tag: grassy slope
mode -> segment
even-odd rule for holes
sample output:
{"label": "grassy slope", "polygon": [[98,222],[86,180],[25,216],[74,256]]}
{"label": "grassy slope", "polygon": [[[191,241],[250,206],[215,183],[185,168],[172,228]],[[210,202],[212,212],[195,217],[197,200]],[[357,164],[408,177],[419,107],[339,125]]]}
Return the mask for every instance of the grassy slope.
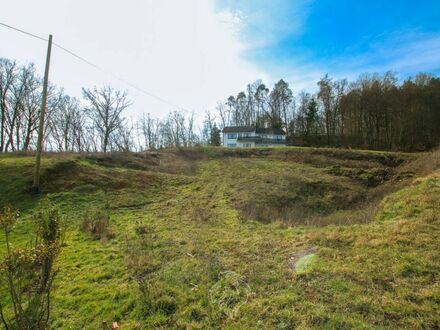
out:
{"label": "grassy slope", "polygon": [[[189,152],[182,154],[164,153],[145,158],[120,156],[91,158],[70,156],[44,158],[45,194],[62,206],[69,222],[66,243],[58,262],[60,270],[56,283],[53,317],[55,327],[65,329],[97,329],[102,320],[118,320],[124,329],[175,328],[272,328],[277,329],[304,328],[439,328],[440,287],[437,283],[440,269],[439,229],[440,172],[416,180],[408,186],[417,156],[410,155],[324,149],[286,148],[272,151],[262,149],[236,152],[221,149]],[[0,203],[8,201],[24,210],[24,220],[14,233],[18,244],[24,241],[30,225],[26,217],[37,204],[37,198],[26,192],[32,170],[32,158],[3,155],[0,159]],[[100,207],[108,201],[112,208],[112,227],[117,237],[107,242],[94,241],[78,229],[82,212],[89,207]],[[318,254],[306,271],[293,272],[289,264],[290,259],[312,249]],[[226,275],[231,271],[242,276],[235,284],[240,294],[223,306],[218,304],[218,294],[231,294]],[[369,216],[381,198],[400,185],[407,187],[384,198],[373,220]],[[135,232],[141,226],[146,233],[140,235]]]}

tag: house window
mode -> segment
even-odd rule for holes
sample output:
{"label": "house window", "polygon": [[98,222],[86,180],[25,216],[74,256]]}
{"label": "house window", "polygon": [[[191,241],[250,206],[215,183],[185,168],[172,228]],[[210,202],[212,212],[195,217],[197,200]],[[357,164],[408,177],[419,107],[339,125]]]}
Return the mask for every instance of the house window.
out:
{"label": "house window", "polygon": [[247,144],[249,143],[245,144],[244,143],[244,147],[252,147],[252,144]]}
{"label": "house window", "polygon": [[227,137],[229,139],[236,139],[237,138],[237,134],[233,133],[235,134],[228,134]]}
{"label": "house window", "polygon": [[231,143],[226,145],[229,147],[236,147],[237,146],[236,143]]}

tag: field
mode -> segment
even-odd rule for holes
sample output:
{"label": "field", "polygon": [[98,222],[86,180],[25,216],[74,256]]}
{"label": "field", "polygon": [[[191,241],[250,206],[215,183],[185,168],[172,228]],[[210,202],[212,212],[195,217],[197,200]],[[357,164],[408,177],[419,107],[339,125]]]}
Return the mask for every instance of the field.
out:
{"label": "field", "polygon": [[[118,321],[121,329],[388,329],[440,329],[440,156],[438,152],[413,154],[350,150],[287,148],[232,150],[217,148],[177,150],[132,154],[48,154],[43,159],[42,195],[30,194],[34,158],[28,155],[12,154],[0,155],[0,205],[9,203],[22,211],[22,219],[12,235],[15,245],[26,244],[32,224],[31,215],[42,199],[50,199],[61,209],[66,219],[64,243],[58,260],[52,311],[53,327],[57,329],[100,329],[102,322]],[[94,209],[110,209],[111,236],[98,239],[80,229],[85,213]],[[0,299],[7,304],[8,298],[2,285]],[[5,240],[0,236],[0,255]]]}

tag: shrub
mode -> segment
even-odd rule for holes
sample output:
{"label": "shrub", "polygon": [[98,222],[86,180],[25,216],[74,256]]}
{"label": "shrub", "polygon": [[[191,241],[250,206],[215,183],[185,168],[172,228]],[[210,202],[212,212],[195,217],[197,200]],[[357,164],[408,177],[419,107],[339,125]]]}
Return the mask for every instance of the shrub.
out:
{"label": "shrub", "polygon": [[84,216],[83,220],[81,224],[81,231],[86,232],[91,234],[93,239],[96,240],[104,239],[109,239],[114,238],[114,234],[109,227],[110,223],[110,215],[107,207],[105,210],[97,210],[87,211]]}
{"label": "shrub", "polygon": [[35,230],[35,240],[31,241],[26,248],[13,248],[9,237],[19,218],[19,211],[14,211],[8,205],[0,215],[0,227],[5,234],[6,255],[0,264],[0,274],[2,278],[2,282],[10,296],[11,305],[10,320],[3,312],[5,307],[0,302],[0,314],[2,323],[6,329],[48,329],[50,316],[50,297],[52,286],[56,273],[53,269],[53,264],[60,250],[61,243],[61,218],[57,209],[50,202],[44,201],[34,216]]}

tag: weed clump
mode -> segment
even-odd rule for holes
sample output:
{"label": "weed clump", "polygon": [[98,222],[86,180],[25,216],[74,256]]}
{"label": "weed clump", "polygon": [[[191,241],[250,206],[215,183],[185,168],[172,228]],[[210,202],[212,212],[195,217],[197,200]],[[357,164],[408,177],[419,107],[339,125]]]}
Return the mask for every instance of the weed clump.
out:
{"label": "weed clump", "polygon": [[80,228],[82,232],[90,233],[95,241],[96,240],[107,239],[111,239],[115,237],[114,233],[110,227],[110,214],[107,207],[105,210],[97,210],[87,211],[85,214]]}
{"label": "weed clump", "polygon": [[143,225],[138,225],[135,229],[136,233],[141,236],[146,234],[148,233],[148,229],[147,226]]}
{"label": "weed clump", "polygon": [[232,271],[225,271],[220,274],[220,279],[211,288],[209,292],[209,300],[212,305],[215,306],[215,310],[221,314],[226,316],[232,319],[236,317],[241,306],[246,304],[251,295],[251,289],[244,276]]}

